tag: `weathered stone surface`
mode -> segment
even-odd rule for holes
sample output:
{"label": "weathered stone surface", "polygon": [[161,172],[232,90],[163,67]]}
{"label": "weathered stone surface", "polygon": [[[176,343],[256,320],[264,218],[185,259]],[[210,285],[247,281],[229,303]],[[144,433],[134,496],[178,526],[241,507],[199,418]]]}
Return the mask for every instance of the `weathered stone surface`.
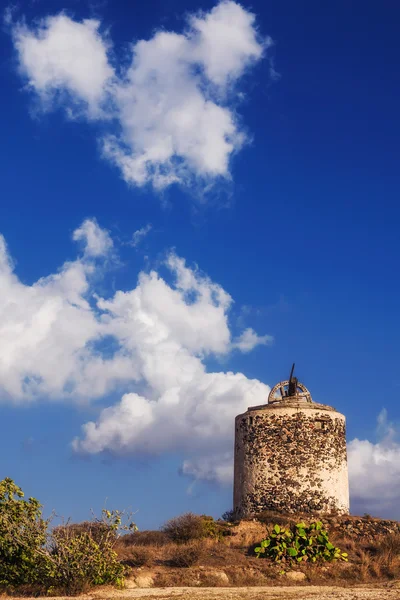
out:
{"label": "weathered stone surface", "polygon": [[373,541],[383,535],[400,534],[400,522],[396,521],[377,519],[368,516],[362,517],[352,517],[348,516],[336,517],[324,516],[323,519],[324,524],[330,533],[349,536],[353,539],[361,539]]}
{"label": "weathered stone surface", "polygon": [[288,399],[287,401],[250,408],[235,419],[235,460],[234,509],[238,517],[247,517],[268,510],[283,512],[312,514],[337,512],[349,513],[349,500],[347,458],[344,416],[325,405]]}

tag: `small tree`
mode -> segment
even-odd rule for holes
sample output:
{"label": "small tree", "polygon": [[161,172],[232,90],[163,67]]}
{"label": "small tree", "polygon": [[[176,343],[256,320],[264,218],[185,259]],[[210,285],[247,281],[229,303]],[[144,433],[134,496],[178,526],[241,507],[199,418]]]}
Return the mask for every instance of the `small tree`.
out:
{"label": "small tree", "polygon": [[137,526],[133,523],[123,524],[124,512],[103,510],[101,519],[74,525],[67,524],[48,531],[49,521],[42,518],[41,504],[34,498],[25,499],[22,490],[9,477],[0,482],[0,586],[9,590],[25,584],[38,584],[42,589],[76,593],[92,586],[108,583],[120,585],[123,581],[124,567],[119,561],[113,548],[120,530],[135,530]]}
{"label": "small tree", "polygon": [[[68,594],[79,593],[95,585],[100,585],[108,583],[115,584],[122,584],[125,570],[123,565],[119,562],[113,548],[116,539],[112,527],[81,528],[69,524],[54,529],[49,537],[49,554],[50,572],[49,583],[51,588],[64,591]],[[92,535],[94,528],[96,537]]]}
{"label": "small tree", "polygon": [[118,559],[114,546],[118,538],[118,530],[137,530],[135,523],[123,524],[123,515],[120,511],[113,511],[103,510],[101,519],[79,524],[68,524],[55,528],[49,536],[49,554],[48,559],[51,565],[51,575],[50,579],[51,587],[71,593],[78,593],[95,585],[111,584],[122,585],[124,578],[125,568]]}
{"label": "small tree", "polygon": [[34,498],[24,499],[24,493],[9,477],[0,482],[0,585],[5,586],[34,583],[41,580],[46,569],[43,548],[46,542],[48,522],[42,518],[41,504]]}

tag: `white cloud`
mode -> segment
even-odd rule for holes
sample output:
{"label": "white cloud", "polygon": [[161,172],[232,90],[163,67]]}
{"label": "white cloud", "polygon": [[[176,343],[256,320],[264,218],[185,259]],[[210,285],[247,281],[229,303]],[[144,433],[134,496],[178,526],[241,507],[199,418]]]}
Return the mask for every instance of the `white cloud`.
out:
{"label": "white cloud", "polygon": [[[100,342],[108,334],[96,312],[92,310],[88,301],[92,275],[102,267],[84,258],[64,264],[58,273],[42,278],[32,285],[23,285],[13,273],[6,247],[4,242],[0,249],[0,287],[2,291],[0,298],[0,397],[20,402],[43,396],[57,397],[72,396],[102,396],[115,385],[115,381],[132,380],[135,376],[131,363],[122,352],[117,352],[112,359],[105,359],[90,346]],[[86,221],[74,235],[80,237],[79,231],[88,230],[92,234],[87,239],[87,248],[92,248],[93,239],[106,239],[106,235],[94,221]]]}
{"label": "white cloud", "polygon": [[[132,45],[130,65],[119,65],[117,78],[108,58],[109,42],[99,34],[99,21],[87,20],[80,23],[63,14],[47,18],[37,27],[14,25],[13,35],[22,71],[28,79],[29,85],[43,98],[67,91],[72,104],[86,103],[89,117],[109,119],[110,132],[102,139],[103,155],[117,165],[127,183],[141,186],[149,183],[159,190],[175,182],[189,184],[196,180],[211,183],[220,177],[230,179],[229,165],[231,157],[245,144],[246,136],[237,119],[235,109],[235,85],[249,66],[260,59],[271,42],[269,38],[261,39],[255,27],[255,16],[235,2],[229,0],[218,3],[210,12],[189,16],[187,29],[182,33],[158,31],[148,40],[140,40]],[[72,106],[63,93],[61,100],[69,111]]]}
{"label": "white cloud", "polygon": [[237,79],[242,75],[249,62],[260,59],[264,48],[272,44],[272,39],[266,38],[262,45],[257,37],[255,26],[255,15],[243,9],[241,5],[231,1],[222,1],[208,13],[204,13],[199,16],[192,16],[190,22],[192,29],[193,56],[195,60],[203,65],[208,79],[225,90],[228,83]]}
{"label": "white cloud", "polygon": [[182,467],[182,473],[196,480],[201,480],[220,483],[226,485],[231,485],[233,480],[233,459],[232,452],[221,453],[208,456],[202,456],[196,459],[184,460]]}
{"label": "white cloud", "polygon": [[48,17],[41,21],[37,27],[30,29],[24,24],[16,24],[13,29],[14,43],[19,55],[21,72],[28,77],[28,83],[47,103],[57,92],[68,91],[75,98],[86,102],[91,116],[101,116],[100,108],[114,74],[107,55],[108,45],[99,32],[100,22],[89,18],[80,23],[73,20],[63,13],[56,16]]}
{"label": "white cloud", "polygon": [[[139,453],[160,454],[170,451],[183,453],[187,458],[183,461],[182,472],[196,478],[227,484],[232,483],[232,467],[233,423],[236,415],[247,410],[248,406],[266,403],[269,391],[269,387],[256,380],[249,380],[243,374],[225,373],[205,373],[198,359],[177,366],[175,354],[175,370],[180,372],[175,374],[175,384],[164,385],[164,392],[154,399],[127,393],[118,405],[103,410],[97,422],[89,422],[83,428],[83,439],[74,441],[75,450],[92,453],[108,450],[118,453]],[[183,367],[189,368],[190,372],[182,372]],[[169,361],[168,366],[173,369],[173,364]]]}
{"label": "white cloud", "polygon": [[[84,243],[83,257],[63,264],[58,272],[47,276],[30,285],[23,284],[14,273],[13,266],[4,238],[0,238],[0,401],[29,402],[35,399],[97,399],[122,386],[127,391],[115,405],[101,411],[97,419],[83,426],[81,437],[74,440],[76,451],[94,454],[107,450],[125,454],[178,452],[183,456],[182,472],[195,478],[231,484],[233,429],[234,416],[251,406],[267,402],[269,387],[240,373],[207,371],[204,359],[210,355],[227,355],[234,348],[244,352],[270,340],[269,336],[259,336],[249,328],[233,339],[229,324],[230,295],[196,268],[189,268],[182,258],[170,253],[164,264],[173,276],[173,283],[168,283],[155,271],[139,273],[137,286],[127,291],[118,290],[109,298],[101,298],[96,293],[95,284],[114,250],[111,238],[94,220],[86,220],[73,234],[73,239]],[[353,439],[348,448],[352,511],[399,517],[400,477],[400,446],[397,428],[387,420],[386,410],[378,416],[378,441]]]}
{"label": "white cloud", "polygon": [[185,457],[182,472],[203,478],[226,482],[230,466],[234,416],[251,405],[267,402],[269,387],[256,380],[249,380],[242,373],[207,372],[204,360],[209,355],[228,355],[232,348],[232,336],[229,325],[228,315],[232,300],[228,293],[198,270],[189,268],[181,257],[169,253],[164,264],[173,276],[173,283],[168,283],[155,271],[139,273],[137,286],[127,291],[119,290],[107,299],[96,295],[95,284],[114,250],[111,238],[94,220],[86,220],[73,234],[73,239],[85,243],[83,256],[62,266],[58,273],[43,278],[31,285],[24,285],[15,275],[4,240],[0,238],[0,397],[3,401],[28,402],[37,399],[95,399],[123,386],[126,392],[117,404],[101,411],[97,420],[84,426],[81,439],[75,439],[74,447],[79,452],[96,453],[108,450],[118,453],[150,453],[179,452]]}
{"label": "white cloud", "polygon": [[132,236],[132,241],[131,239],[130,245],[134,247],[137,247],[148,234],[151,230],[152,229],[152,225],[151,224],[147,224],[147,225],[135,231]]}
{"label": "white cloud", "polygon": [[350,490],[353,512],[361,513],[366,512],[379,516],[400,517],[399,501],[400,495],[400,444],[396,439],[398,434],[395,427],[387,421],[387,412],[383,409],[378,418],[378,431],[379,440],[375,443],[368,440],[355,439],[350,442],[348,448],[348,454],[350,481]]}
{"label": "white cloud", "polygon": [[235,341],[233,344],[233,348],[237,348],[243,352],[249,352],[253,350],[256,346],[261,345],[265,345],[273,343],[273,337],[268,335],[260,336],[251,328],[246,328],[242,333]]}
{"label": "white cloud", "polygon": [[107,255],[113,246],[113,242],[108,232],[100,228],[94,219],[86,219],[79,228],[76,229],[73,234],[73,240],[78,241],[82,241],[84,245],[84,252],[87,257],[98,257]]}

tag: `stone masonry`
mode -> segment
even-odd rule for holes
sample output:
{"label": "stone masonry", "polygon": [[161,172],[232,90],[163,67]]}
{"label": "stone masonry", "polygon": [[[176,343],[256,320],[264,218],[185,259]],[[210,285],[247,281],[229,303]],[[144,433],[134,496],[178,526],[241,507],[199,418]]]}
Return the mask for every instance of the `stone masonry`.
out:
{"label": "stone masonry", "polygon": [[301,393],[263,405],[249,408],[247,412],[236,417],[235,428],[234,509],[238,517],[247,517],[268,510],[293,513],[313,513],[318,514],[336,512],[344,514],[349,513],[349,498],[345,422],[345,417],[329,406],[312,402],[308,390],[300,384],[301,390],[306,390],[306,394]]}

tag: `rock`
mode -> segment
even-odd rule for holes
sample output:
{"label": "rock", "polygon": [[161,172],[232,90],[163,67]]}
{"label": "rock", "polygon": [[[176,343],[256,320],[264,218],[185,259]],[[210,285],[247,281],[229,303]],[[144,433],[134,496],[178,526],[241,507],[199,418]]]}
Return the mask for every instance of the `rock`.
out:
{"label": "rock", "polygon": [[221,581],[221,583],[228,584],[229,584],[229,578],[227,574],[223,571],[215,571],[214,573],[214,577],[215,577]]}
{"label": "rock", "polygon": [[154,583],[154,581],[153,577],[149,574],[143,574],[145,573],[138,575],[135,579],[136,586],[140,588],[149,588],[153,587]]}
{"label": "rock", "polygon": [[286,577],[291,580],[294,581],[298,582],[303,581],[307,578],[306,577],[305,573],[298,571],[289,571],[287,572],[286,573]]}
{"label": "rock", "polygon": [[125,588],[128,589],[133,589],[138,587],[137,583],[136,585],[135,579],[131,578],[127,578],[125,581]]}
{"label": "rock", "polygon": [[207,581],[208,579],[208,581],[212,580],[221,585],[228,585],[229,583],[229,578],[225,572],[224,571],[216,570],[210,570],[212,569],[201,572],[200,575],[201,579]]}

